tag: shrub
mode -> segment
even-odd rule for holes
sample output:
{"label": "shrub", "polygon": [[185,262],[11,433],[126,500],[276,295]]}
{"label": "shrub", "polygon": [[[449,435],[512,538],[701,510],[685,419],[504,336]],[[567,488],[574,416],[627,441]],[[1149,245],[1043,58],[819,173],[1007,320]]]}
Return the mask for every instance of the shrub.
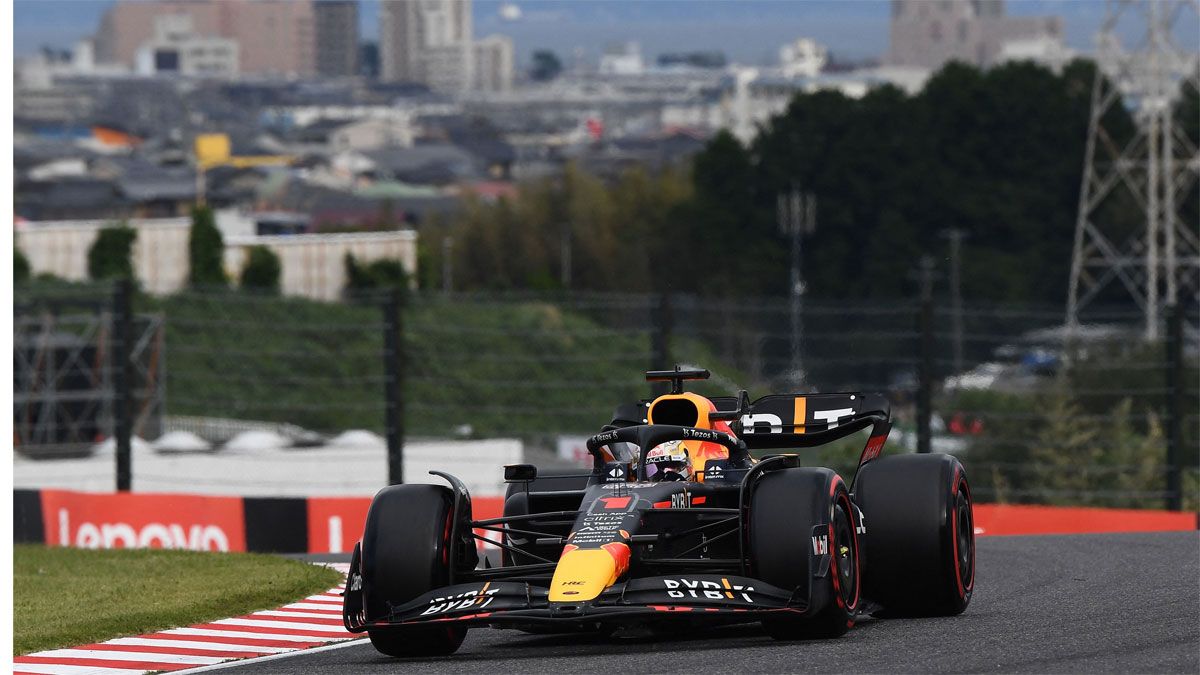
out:
{"label": "shrub", "polygon": [[89,250],[87,258],[88,274],[91,279],[96,280],[116,279],[121,278],[130,279],[134,277],[132,263],[132,248],[137,236],[136,230],[122,224],[102,228]]}
{"label": "shrub", "polygon": [[280,286],[281,264],[277,255],[265,246],[258,245],[249,249],[246,263],[241,272],[240,286],[245,289],[254,289],[278,293]]}
{"label": "shrub", "polygon": [[358,262],[352,254],[347,253],[344,259],[346,274],[346,282],[345,291],[346,295],[352,295],[358,292],[385,289],[397,288],[403,290],[408,288],[409,280],[408,275],[400,261],[392,259],[380,259],[363,264]]}
{"label": "shrub", "polygon": [[224,243],[220,232],[216,227],[212,210],[205,206],[197,206],[192,211],[192,224],[189,240],[189,284],[193,287],[227,286],[228,281],[224,273],[223,262]]}
{"label": "shrub", "polygon": [[29,262],[22,252],[18,248],[14,246],[14,252],[13,275],[14,283],[21,283],[29,280],[31,273],[31,268]]}

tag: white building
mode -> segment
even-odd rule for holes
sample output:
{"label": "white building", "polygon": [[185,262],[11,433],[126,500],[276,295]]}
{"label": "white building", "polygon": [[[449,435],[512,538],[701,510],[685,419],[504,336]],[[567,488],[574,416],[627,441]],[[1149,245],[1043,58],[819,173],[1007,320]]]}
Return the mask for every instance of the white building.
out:
{"label": "white building", "polygon": [[641,75],[645,70],[644,62],[642,56],[640,46],[637,42],[627,42],[609,45],[602,56],[599,65],[599,73],[603,75]]}
{"label": "white building", "polygon": [[[248,233],[246,214],[218,212],[217,223],[225,237],[224,268],[231,281],[239,277],[251,246],[265,245],[281,259],[280,289],[283,294],[332,301],[339,297],[346,283],[344,259],[347,252],[363,263],[381,259],[398,259],[411,279],[416,279],[416,257],[417,235],[413,230],[338,234],[306,234],[262,236]],[[34,275],[46,273],[71,281],[87,280],[87,253],[101,229],[113,224],[108,221],[72,221],[34,222],[26,221],[15,230],[15,244],[27,258]],[[139,284],[149,293],[166,294],[181,290],[186,286],[188,273],[188,245],[191,223],[189,218],[134,219],[125,223],[137,231],[132,257],[133,268]]]}
{"label": "white building", "polygon": [[186,14],[169,14],[156,17],[153,38],[139,46],[135,58],[135,71],[142,75],[175,74],[197,77],[233,77],[239,73],[239,45],[235,40],[197,35],[193,29],[191,16]]}
{"label": "white building", "polygon": [[1032,61],[1045,66],[1056,72],[1060,72],[1067,63],[1076,57],[1075,51],[1063,45],[1061,40],[1045,36],[1032,37],[1034,38],[1007,41],[1002,46],[996,62]]}
{"label": "white building", "polygon": [[332,131],[329,136],[329,148],[335,152],[373,150],[383,147],[396,146],[411,147],[414,140],[414,131],[412,125],[406,120],[402,122],[397,120],[384,118],[369,118],[350,122]]}
{"label": "white building", "polygon": [[382,3],[380,9],[380,52],[381,74],[383,80],[422,83],[438,91],[454,93],[468,90],[472,86],[474,66],[472,4],[470,0],[397,0]]}
{"label": "white building", "polygon": [[955,60],[981,67],[987,67],[997,63],[1006,43],[1017,41],[1050,41],[1062,44],[1063,24],[1060,17],[1006,16],[1004,0],[893,0],[889,50],[885,63],[895,66],[913,66],[936,70],[948,62]]}
{"label": "white building", "polygon": [[476,80],[474,87],[476,91],[501,93],[511,91],[513,79],[514,61],[514,47],[511,39],[501,35],[490,35],[474,43],[474,72]]}
{"label": "white building", "polygon": [[827,62],[827,51],[826,47],[809,38],[799,38],[794,41],[781,47],[779,51],[779,57],[781,73],[784,77],[815,77],[820,74]]}

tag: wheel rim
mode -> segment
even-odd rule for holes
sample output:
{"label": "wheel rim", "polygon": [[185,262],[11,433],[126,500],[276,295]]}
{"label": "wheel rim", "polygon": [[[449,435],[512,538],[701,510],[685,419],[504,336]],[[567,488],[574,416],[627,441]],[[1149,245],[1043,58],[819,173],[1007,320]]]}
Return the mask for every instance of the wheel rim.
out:
{"label": "wheel rim", "polygon": [[839,594],[844,607],[851,608],[857,599],[857,551],[854,545],[854,534],[849,515],[840,499],[834,511],[834,545],[837,549],[832,551],[839,581],[838,586]]}
{"label": "wheel rim", "polygon": [[955,535],[957,539],[957,563],[960,571],[961,579],[965,589],[969,589],[973,585],[974,537],[974,530],[971,505],[969,495],[965,484],[961,484],[957,490],[955,507],[956,511],[957,531]]}

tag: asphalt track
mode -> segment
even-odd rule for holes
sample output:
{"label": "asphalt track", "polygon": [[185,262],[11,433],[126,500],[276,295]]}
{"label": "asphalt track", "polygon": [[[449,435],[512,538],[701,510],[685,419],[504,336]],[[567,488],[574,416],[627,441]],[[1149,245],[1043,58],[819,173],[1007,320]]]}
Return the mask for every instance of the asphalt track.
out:
{"label": "asphalt track", "polygon": [[967,611],[959,617],[930,619],[866,619],[841,639],[798,643],[775,643],[754,626],[728,628],[680,637],[593,639],[570,636],[534,636],[508,630],[472,629],[457,655],[433,659],[396,660],[378,654],[367,641],[356,641],[344,647],[225,668],[230,675],[421,672],[426,673],[597,672],[908,672],[1200,672],[1200,535],[1194,532],[1144,534],[988,537],[977,539],[977,590]]}

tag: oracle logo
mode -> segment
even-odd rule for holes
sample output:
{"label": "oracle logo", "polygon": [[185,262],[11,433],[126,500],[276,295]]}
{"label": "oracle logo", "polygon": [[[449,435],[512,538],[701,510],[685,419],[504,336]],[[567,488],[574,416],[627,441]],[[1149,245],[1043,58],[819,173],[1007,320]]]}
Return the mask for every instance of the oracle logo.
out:
{"label": "oracle logo", "polygon": [[158,548],[229,552],[230,548],[229,538],[220,526],[194,524],[187,527],[177,523],[147,523],[136,529],[132,525],[123,522],[105,523],[81,522],[72,535],[69,510],[61,507],[58,511],[59,545],[93,549],[102,548]]}

